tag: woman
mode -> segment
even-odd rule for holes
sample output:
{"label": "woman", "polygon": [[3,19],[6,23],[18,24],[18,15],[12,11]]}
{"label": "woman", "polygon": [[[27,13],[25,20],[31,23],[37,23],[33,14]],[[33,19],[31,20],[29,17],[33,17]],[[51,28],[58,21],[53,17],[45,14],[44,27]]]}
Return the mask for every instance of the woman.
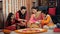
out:
{"label": "woman", "polygon": [[42,12],[44,16],[43,20],[41,20],[41,26],[43,27],[45,25],[50,26],[54,26],[55,27],[53,22],[49,14],[47,14],[47,12],[45,10]]}
{"label": "woman", "polygon": [[39,9],[38,12],[36,7],[33,7],[32,10],[33,13],[30,18],[29,23],[31,24],[35,24],[33,23],[37,24],[41,23],[39,21],[43,19],[42,16],[41,11]]}
{"label": "woman", "polygon": [[41,11],[39,9],[38,12],[36,7],[34,7],[33,6],[32,11],[33,15],[32,13],[31,17],[29,21],[31,23],[35,23],[35,22],[43,19],[42,16]]}
{"label": "woman", "polygon": [[27,10],[26,12],[26,8],[27,7],[23,6],[21,8],[21,12],[20,9],[18,12],[17,10],[16,16],[16,20],[18,20],[20,24],[20,28],[26,28],[26,23],[29,19],[29,16]]}
{"label": "woman", "polygon": [[13,13],[9,13],[5,24],[6,25],[5,28],[11,30],[15,30],[16,28],[15,22],[16,24],[15,20],[14,15]]}

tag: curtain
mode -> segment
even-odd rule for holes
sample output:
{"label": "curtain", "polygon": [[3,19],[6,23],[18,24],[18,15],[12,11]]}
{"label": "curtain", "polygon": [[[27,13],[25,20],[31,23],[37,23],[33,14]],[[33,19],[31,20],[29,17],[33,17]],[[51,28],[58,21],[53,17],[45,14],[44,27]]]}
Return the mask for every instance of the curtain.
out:
{"label": "curtain", "polygon": [[33,0],[3,0],[3,11],[4,19],[6,20],[7,17],[10,12],[14,13],[15,15],[16,11],[20,10],[21,5],[22,6],[26,6],[28,12],[30,13],[30,12],[32,5]]}

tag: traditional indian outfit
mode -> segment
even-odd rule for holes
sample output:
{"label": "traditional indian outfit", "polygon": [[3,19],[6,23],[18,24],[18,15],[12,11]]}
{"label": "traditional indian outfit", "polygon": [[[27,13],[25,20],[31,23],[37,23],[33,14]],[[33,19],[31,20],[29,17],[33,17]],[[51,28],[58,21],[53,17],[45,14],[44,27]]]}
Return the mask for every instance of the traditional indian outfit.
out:
{"label": "traditional indian outfit", "polygon": [[20,10],[16,12],[16,19],[19,20],[17,19],[22,19],[29,20],[29,15],[27,11],[26,10],[25,14],[22,14]]}
{"label": "traditional indian outfit", "polygon": [[47,15],[45,19],[41,20],[41,23],[42,29],[44,25],[46,25],[50,28],[56,27],[53,22],[50,16],[51,15]]}
{"label": "traditional indian outfit", "polygon": [[[36,14],[32,14],[29,21],[29,24],[28,27],[34,27],[35,28],[35,27],[40,27],[40,25],[39,25],[39,20],[42,20],[43,19],[43,14],[42,13],[38,12]],[[34,26],[36,26],[34,27]],[[37,23],[38,22],[38,23]]]}
{"label": "traditional indian outfit", "polygon": [[52,22],[50,15],[48,15],[45,17],[46,18],[42,20],[42,24],[47,24],[51,22]]}
{"label": "traditional indian outfit", "polygon": [[29,21],[30,23],[34,23],[39,20],[42,20],[43,19],[43,15],[41,14],[38,15],[37,13],[38,17],[36,18],[35,14],[32,14],[30,20]]}
{"label": "traditional indian outfit", "polygon": [[16,23],[14,19],[12,22],[6,22],[4,28],[10,30],[16,30]]}
{"label": "traditional indian outfit", "polygon": [[[28,23],[29,17],[29,15],[27,11],[26,10],[25,14],[22,14],[20,10],[16,12],[16,20],[21,19],[27,20]],[[20,28],[26,28],[26,26],[20,26]],[[18,22],[21,24],[21,21]],[[27,23],[25,24],[27,25]],[[23,25],[23,24],[22,23],[22,25]]]}

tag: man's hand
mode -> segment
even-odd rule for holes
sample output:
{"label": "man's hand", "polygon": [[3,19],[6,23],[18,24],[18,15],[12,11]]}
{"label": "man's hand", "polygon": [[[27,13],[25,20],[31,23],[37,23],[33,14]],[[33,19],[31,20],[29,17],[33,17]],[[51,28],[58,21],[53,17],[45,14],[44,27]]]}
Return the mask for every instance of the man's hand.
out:
{"label": "man's hand", "polygon": [[27,20],[23,20],[23,22],[27,22]]}
{"label": "man's hand", "polygon": [[18,19],[18,21],[23,21],[23,19]]}
{"label": "man's hand", "polygon": [[17,26],[14,24],[12,25],[10,26]]}

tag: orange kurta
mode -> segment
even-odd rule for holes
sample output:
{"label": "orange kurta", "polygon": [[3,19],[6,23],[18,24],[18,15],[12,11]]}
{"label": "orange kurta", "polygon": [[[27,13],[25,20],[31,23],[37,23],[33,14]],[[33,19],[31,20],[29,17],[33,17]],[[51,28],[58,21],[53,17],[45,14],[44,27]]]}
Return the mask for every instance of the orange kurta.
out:
{"label": "orange kurta", "polygon": [[41,23],[42,26],[49,24],[51,22],[52,22],[50,15],[47,15],[45,20],[42,20]]}

